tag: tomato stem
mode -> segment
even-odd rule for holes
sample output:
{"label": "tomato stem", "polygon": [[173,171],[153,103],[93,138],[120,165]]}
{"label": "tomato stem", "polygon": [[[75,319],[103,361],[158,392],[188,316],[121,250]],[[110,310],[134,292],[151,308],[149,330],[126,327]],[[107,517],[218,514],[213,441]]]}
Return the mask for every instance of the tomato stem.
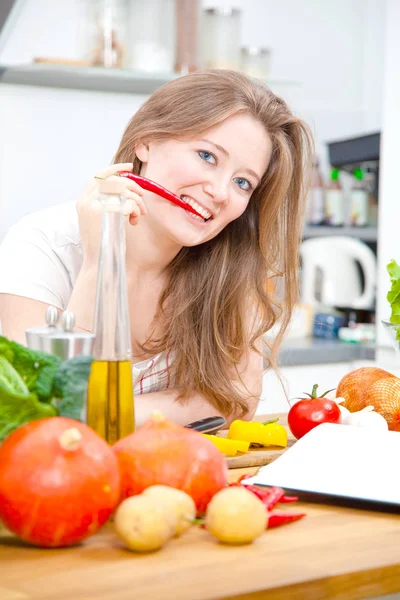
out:
{"label": "tomato stem", "polygon": [[329,390],[320,395],[317,395],[318,384],[314,384],[312,390],[311,394],[304,392],[303,393],[307,396],[312,399],[320,398],[324,398],[327,394],[335,390],[337,388],[333,388]]}

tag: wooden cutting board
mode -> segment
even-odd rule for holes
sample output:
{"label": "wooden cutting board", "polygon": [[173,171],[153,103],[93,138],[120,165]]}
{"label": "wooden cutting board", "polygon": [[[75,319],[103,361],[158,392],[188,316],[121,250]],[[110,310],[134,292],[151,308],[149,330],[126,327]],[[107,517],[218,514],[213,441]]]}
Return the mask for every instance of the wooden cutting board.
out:
{"label": "wooden cutting board", "polygon": [[288,444],[286,448],[276,446],[272,446],[267,448],[257,448],[251,449],[245,454],[244,454],[226,458],[229,469],[260,466],[268,464],[283,454],[287,448],[294,444],[295,440],[288,440]]}
{"label": "wooden cutting board", "polygon": [[[288,432],[288,443],[286,448],[275,446],[271,446],[267,448],[251,448],[246,454],[238,455],[234,457],[230,457],[226,459],[228,464],[229,469],[262,466],[271,462],[283,454],[285,450],[294,444],[296,440],[295,440],[287,426],[287,414],[280,414],[278,415],[272,415],[272,418],[279,417],[279,423],[287,428]],[[265,421],[269,418],[264,415],[258,418],[256,416],[253,420],[258,421],[260,420]],[[218,433],[218,436],[227,437],[228,430],[223,430]]]}

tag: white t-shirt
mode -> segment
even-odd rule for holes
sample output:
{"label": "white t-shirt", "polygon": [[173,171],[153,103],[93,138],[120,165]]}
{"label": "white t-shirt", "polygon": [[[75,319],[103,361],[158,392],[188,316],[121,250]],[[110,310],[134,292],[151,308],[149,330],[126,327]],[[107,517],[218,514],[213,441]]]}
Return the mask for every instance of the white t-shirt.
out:
{"label": "white t-shirt", "polygon": [[9,230],[0,246],[0,292],[21,296],[53,305],[62,310],[66,309],[82,264],[82,249],[75,203],[67,203],[36,212],[24,217]]}
{"label": "white t-shirt", "polygon": [[[0,293],[21,296],[55,306],[63,311],[67,308],[71,294],[82,265],[83,255],[75,203],[67,203],[36,212],[24,217],[9,230],[0,246]],[[146,360],[133,364],[133,377],[136,394],[165,390],[173,385],[170,375],[170,358],[163,352],[150,360]]]}

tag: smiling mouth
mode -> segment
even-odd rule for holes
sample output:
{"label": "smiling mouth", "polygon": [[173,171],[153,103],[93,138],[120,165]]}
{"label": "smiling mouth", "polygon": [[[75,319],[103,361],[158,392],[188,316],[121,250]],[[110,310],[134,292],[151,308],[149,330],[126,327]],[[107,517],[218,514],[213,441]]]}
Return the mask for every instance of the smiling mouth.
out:
{"label": "smiling mouth", "polygon": [[[181,195],[180,198],[187,204],[188,204],[198,212],[202,217],[203,222],[207,222],[209,220],[213,218],[213,215],[207,210],[199,204],[194,200],[184,195]],[[196,216],[197,215],[191,215],[194,217],[200,220],[201,220],[201,218]]]}

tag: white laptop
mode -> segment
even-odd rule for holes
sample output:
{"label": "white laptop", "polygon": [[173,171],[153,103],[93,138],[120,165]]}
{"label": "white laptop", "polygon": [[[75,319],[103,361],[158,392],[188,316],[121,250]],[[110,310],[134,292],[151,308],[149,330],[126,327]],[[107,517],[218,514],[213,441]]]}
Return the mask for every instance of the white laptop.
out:
{"label": "white laptop", "polygon": [[400,511],[400,478],[399,474],[400,456],[400,432],[378,431],[359,427],[326,423],[316,427],[298,441],[275,461],[259,469],[258,473],[250,479],[245,480],[245,483],[269,486],[277,486],[297,492],[302,499],[328,502],[332,504],[341,503],[359,506],[373,504],[372,508]]}

